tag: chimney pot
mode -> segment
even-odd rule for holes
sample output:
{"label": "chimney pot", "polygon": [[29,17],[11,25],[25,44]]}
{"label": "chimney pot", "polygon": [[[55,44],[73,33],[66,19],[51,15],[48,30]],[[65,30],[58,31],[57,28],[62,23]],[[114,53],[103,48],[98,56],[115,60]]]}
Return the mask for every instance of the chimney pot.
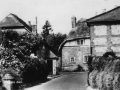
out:
{"label": "chimney pot", "polygon": [[31,26],[31,21],[28,21],[29,26]]}

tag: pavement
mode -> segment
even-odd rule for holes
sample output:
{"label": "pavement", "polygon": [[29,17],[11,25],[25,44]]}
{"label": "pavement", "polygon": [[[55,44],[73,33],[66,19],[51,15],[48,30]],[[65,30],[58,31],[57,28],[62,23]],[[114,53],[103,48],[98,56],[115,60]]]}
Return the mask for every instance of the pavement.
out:
{"label": "pavement", "polygon": [[100,90],[98,89],[93,89],[92,87],[88,86],[86,90]]}
{"label": "pavement", "polygon": [[86,87],[87,83],[87,79],[88,73],[86,72],[80,72],[82,73],[79,72],[77,73],[63,73],[56,77],[55,77],[49,81],[44,83],[42,83],[38,85],[28,88],[24,89],[27,90],[93,90],[89,88],[91,87]]}

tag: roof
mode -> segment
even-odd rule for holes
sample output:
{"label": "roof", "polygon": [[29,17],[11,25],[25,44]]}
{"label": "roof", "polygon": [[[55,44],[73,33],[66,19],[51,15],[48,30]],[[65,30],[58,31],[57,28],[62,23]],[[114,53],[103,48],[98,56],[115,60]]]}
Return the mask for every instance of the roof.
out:
{"label": "roof", "polygon": [[11,13],[12,14],[10,14],[3,19],[0,23],[0,28],[3,29],[18,29],[25,28],[28,32],[32,32],[32,28],[28,25],[21,19],[16,15]]}
{"label": "roof", "polygon": [[52,58],[50,59],[54,58],[58,58],[58,51],[57,53],[53,47],[51,47],[44,39],[44,42],[43,42],[45,46],[46,47],[50,50],[50,54],[49,58]]}
{"label": "roof", "polygon": [[81,39],[90,39],[90,36],[86,36],[84,37],[79,37],[68,39],[64,40],[59,47],[58,51],[59,55],[61,51],[63,46],[65,45],[65,43],[76,40]]}
{"label": "roof", "polygon": [[116,22],[120,21],[120,6],[117,7],[113,9],[98,15],[86,20],[86,22],[90,23],[101,22],[114,22],[118,21]]}

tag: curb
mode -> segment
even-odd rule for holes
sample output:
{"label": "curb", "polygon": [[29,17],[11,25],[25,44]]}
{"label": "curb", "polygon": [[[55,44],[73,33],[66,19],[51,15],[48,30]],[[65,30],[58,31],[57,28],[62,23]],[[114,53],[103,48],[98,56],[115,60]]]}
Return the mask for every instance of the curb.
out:
{"label": "curb", "polygon": [[59,78],[57,77],[63,76],[63,74],[59,74],[61,75],[56,75],[46,77],[49,79]]}
{"label": "curb", "polygon": [[87,86],[86,90],[100,90],[98,89],[94,89],[90,86]]}

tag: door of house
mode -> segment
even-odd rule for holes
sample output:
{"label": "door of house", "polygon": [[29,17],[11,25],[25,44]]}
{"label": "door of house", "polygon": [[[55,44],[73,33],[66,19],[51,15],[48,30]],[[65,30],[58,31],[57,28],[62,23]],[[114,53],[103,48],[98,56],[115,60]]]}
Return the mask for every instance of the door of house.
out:
{"label": "door of house", "polygon": [[51,60],[47,60],[48,67],[49,71],[50,76],[51,75],[53,71],[53,61]]}

